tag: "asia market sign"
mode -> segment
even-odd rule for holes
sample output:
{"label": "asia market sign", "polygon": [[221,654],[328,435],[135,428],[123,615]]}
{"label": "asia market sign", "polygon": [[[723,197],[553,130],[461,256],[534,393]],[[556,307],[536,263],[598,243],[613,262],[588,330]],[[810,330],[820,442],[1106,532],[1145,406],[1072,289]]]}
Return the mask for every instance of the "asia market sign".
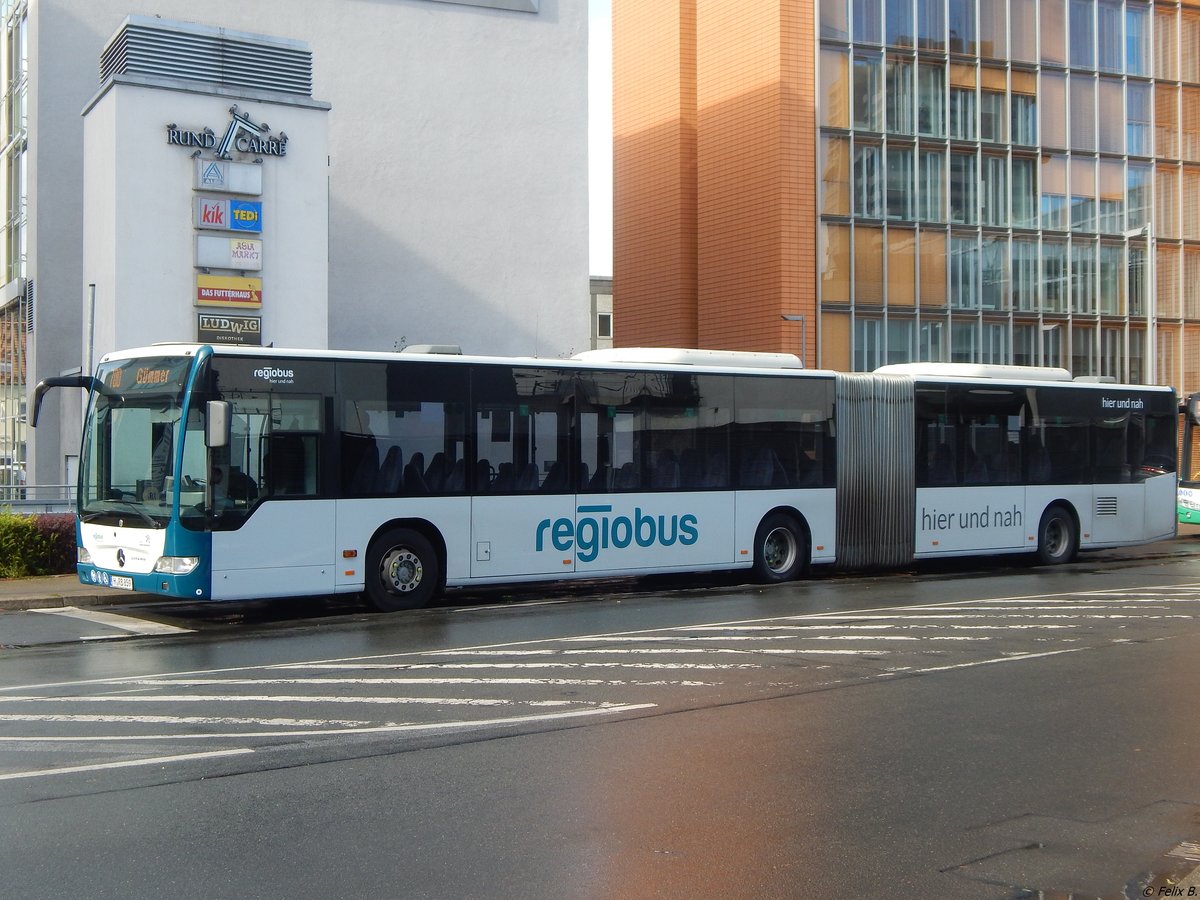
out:
{"label": "asia market sign", "polygon": [[236,276],[221,276],[198,274],[196,278],[196,305],[201,306],[215,306],[252,309],[262,308],[262,279]]}
{"label": "asia market sign", "polygon": [[261,271],[263,264],[263,241],[246,238],[232,238],[225,236],[198,234],[196,238],[195,266],[199,267],[248,271]]}
{"label": "asia market sign", "polygon": [[263,156],[285,157],[287,152],[288,140],[286,133],[281,131],[278,135],[271,135],[267,123],[256,123],[245,113],[239,111],[235,103],[229,110],[231,119],[222,137],[218,138],[214,130],[207,127],[196,130],[183,129],[174,123],[167,125],[167,141],[169,145],[213,151],[217,159],[230,160],[235,150],[241,153]]}
{"label": "asia market sign", "polygon": [[195,226],[200,229],[206,229],[262,233],[262,202],[225,198],[217,198],[198,196],[195,200]]}

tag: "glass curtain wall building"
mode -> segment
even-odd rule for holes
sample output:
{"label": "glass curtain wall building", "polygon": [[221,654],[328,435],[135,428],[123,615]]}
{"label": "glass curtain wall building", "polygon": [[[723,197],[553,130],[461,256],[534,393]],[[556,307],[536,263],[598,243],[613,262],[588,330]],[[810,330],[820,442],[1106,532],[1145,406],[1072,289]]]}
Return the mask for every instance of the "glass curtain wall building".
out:
{"label": "glass curtain wall building", "polygon": [[1067,366],[1074,374],[1170,384],[1182,391],[1200,387],[1200,7],[1123,0],[817,0],[818,299],[826,332],[850,335],[849,363],[855,371],[910,360]]}

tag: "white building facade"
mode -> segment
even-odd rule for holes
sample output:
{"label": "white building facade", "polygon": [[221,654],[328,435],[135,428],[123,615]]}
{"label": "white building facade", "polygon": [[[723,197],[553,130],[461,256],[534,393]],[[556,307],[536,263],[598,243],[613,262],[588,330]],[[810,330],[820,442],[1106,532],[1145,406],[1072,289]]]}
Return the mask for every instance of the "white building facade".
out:
{"label": "white building facade", "polygon": [[[590,345],[587,221],[587,5],[566,0],[400,0],[367,4],[332,4],[303,0],[214,0],[200,7],[177,0],[5,0],[4,266],[0,305],[0,392],[18,400],[41,378],[80,370],[109,350],[155,341],[210,339],[292,346],[390,350],[417,343],[458,344],[467,352],[566,356]],[[18,403],[0,403],[0,455],[27,462],[30,484],[71,481],[79,434],[79,398],[53,391],[26,448]],[[273,59],[289,59],[299,80],[280,81]],[[214,163],[233,181],[221,186]]]}

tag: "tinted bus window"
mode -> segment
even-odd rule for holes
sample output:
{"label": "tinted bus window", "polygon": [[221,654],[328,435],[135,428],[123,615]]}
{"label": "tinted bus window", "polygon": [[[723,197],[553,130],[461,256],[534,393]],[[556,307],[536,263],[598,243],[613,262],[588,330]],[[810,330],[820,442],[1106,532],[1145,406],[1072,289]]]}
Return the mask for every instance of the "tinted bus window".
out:
{"label": "tinted bus window", "polygon": [[645,439],[647,487],[653,490],[698,490],[728,487],[729,432],[733,417],[733,378],[713,375],[667,374],[652,373],[647,376],[644,425]]}
{"label": "tinted bus window", "polygon": [[476,493],[508,494],[537,492],[572,493],[576,482],[569,437],[573,397],[573,380],[570,373],[560,370],[528,367],[480,366],[473,370],[473,424],[476,447],[475,488]]}
{"label": "tinted bus window", "polygon": [[833,485],[836,473],[830,441],[833,406],[833,380],[810,378],[783,378],[767,376],[740,376],[735,379],[737,486],[743,488],[813,487]]}
{"label": "tinted bus window", "polygon": [[344,496],[410,496],[460,494],[467,491],[466,412],[470,370],[464,365],[417,362],[339,362],[338,366],[341,472],[340,476]]}
{"label": "tinted bus window", "polygon": [[646,374],[632,372],[580,372],[578,380],[578,410],[581,470],[579,479],[582,491],[597,492],[642,490],[644,480],[643,451],[641,430],[643,401],[646,390]]}

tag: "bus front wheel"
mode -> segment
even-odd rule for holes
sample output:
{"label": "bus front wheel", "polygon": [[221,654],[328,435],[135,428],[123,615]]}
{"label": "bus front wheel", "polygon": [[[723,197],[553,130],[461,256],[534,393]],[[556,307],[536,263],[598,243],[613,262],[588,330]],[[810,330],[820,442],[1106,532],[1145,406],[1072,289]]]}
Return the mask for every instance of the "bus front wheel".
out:
{"label": "bus front wheel", "polygon": [[1077,526],[1072,515],[1062,505],[1053,505],[1046,510],[1039,524],[1037,558],[1041,564],[1052,565],[1070,562],[1076,555],[1079,539]]}
{"label": "bus front wheel", "polygon": [[440,576],[438,556],[431,543],[419,532],[405,528],[396,528],[382,534],[371,544],[366,561],[366,592],[371,605],[384,612],[421,608],[427,605],[436,593]]}
{"label": "bus front wheel", "polygon": [[764,518],[756,532],[754,550],[754,573],[757,581],[768,583],[778,583],[793,580],[803,573],[808,564],[808,544],[804,531],[792,517],[782,513],[774,513]]}

